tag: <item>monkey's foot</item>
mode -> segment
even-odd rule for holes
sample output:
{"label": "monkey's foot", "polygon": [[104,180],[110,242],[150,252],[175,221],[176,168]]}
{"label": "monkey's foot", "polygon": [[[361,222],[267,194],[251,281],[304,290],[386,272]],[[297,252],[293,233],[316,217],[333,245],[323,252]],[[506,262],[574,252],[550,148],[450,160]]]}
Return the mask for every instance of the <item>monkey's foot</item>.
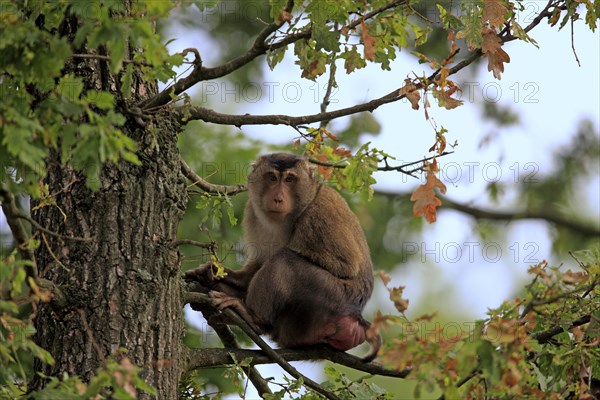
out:
{"label": "monkey's foot", "polygon": [[244,309],[242,302],[239,298],[231,296],[223,292],[215,291],[210,291],[208,294],[212,301],[213,305],[217,307],[220,310],[230,307],[239,311],[240,308]]}
{"label": "monkey's foot", "polygon": [[220,310],[230,307],[237,312],[237,313],[250,327],[256,333],[260,334],[264,331],[260,327],[256,322],[255,319],[251,313],[246,307],[241,299],[236,297],[231,296],[223,292],[215,291],[210,291],[208,294],[212,301],[213,305],[217,307]]}

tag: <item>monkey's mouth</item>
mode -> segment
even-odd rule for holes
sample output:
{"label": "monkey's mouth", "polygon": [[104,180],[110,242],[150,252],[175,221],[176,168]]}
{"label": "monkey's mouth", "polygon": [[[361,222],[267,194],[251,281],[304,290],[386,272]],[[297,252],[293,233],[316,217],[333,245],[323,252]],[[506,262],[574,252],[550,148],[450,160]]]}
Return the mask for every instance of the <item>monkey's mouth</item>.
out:
{"label": "monkey's mouth", "polygon": [[269,209],[268,214],[271,219],[277,220],[281,220],[285,219],[288,214],[289,213],[283,210],[270,210]]}

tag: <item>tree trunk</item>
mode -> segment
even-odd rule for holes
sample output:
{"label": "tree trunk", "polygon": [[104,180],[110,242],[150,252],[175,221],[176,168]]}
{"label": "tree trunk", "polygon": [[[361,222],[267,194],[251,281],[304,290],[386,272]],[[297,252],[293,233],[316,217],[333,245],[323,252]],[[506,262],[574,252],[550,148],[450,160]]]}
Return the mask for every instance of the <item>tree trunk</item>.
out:
{"label": "tree trunk", "polygon": [[[61,167],[59,154],[49,156],[45,181],[57,204],[36,208],[40,204],[32,204],[32,216],[41,225],[64,236],[91,237],[91,241],[76,241],[36,232],[41,243],[35,254],[41,277],[51,280],[64,291],[68,304],[62,309],[43,304],[37,312],[35,341],[51,353],[57,363],[51,366],[36,362],[35,370],[49,376],[55,376],[63,371],[89,379],[108,356],[115,355],[124,347],[127,356],[142,369],[141,377],[157,389],[159,399],[176,399],[182,366],[183,309],[179,253],[169,244],[176,238],[177,228],[185,208],[185,182],[180,172],[177,136],[180,127],[163,116],[154,124],[156,144],[146,130],[130,118],[122,130],[139,143],[140,166],[124,163],[101,166],[100,191],[94,192],[86,187],[83,175],[70,166]],[[72,72],[83,77],[88,88],[116,91],[116,77],[110,75],[104,61],[82,60],[72,64],[65,73]],[[156,85],[138,80],[134,86],[135,99],[156,92]],[[30,389],[42,388],[46,381],[36,375]],[[72,35],[77,27],[66,27],[72,31],[63,34]],[[139,393],[139,398],[153,397]]]}

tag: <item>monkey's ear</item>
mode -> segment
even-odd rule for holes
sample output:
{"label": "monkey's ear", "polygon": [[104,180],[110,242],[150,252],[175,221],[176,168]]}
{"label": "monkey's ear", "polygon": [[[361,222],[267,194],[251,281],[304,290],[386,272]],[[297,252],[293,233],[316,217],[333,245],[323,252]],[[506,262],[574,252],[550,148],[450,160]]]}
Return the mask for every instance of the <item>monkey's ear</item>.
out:
{"label": "monkey's ear", "polygon": [[311,163],[307,160],[304,161],[306,167],[307,173],[310,179],[315,180],[316,180],[317,176],[317,167],[316,165]]}

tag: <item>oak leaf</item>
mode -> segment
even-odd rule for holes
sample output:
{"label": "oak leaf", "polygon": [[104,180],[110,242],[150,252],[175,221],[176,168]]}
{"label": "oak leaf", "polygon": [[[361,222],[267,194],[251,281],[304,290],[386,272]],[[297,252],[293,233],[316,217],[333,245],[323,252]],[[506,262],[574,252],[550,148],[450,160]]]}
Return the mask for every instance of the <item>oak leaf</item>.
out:
{"label": "oak leaf", "polygon": [[404,95],[411,103],[412,109],[417,110],[419,109],[419,102],[421,98],[419,91],[417,90],[417,86],[409,79],[405,79],[405,84],[399,91],[400,96]]}
{"label": "oak leaf", "polygon": [[433,95],[438,101],[438,106],[446,108],[444,109],[450,110],[455,108],[463,104],[463,100],[461,100],[451,97],[457,90],[461,90],[456,86],[451,86],[448,90],[438,89],[433,89]]}
{"label": "oak leaf", "polygon": [[411,196],[410,200],[414,202],[413,209],[413,215],[418,216],[424,214],[426,220],[430,223],[436,222],[436,209],[442,204],[439,198],[437,198],[434,189],[437,187],[443,195],[446,191],[446,187],[437,177],[433,172],[429,171],[427,173],[426,183],[418,187]]}
{"label": "oak leaf", "polygon": [[362,40],[364,48],[364,56],[366,60],[373,61],[375,54],[375,49],[376,39],[370,36],[366,25],[363,20],[361,23],[361,32]]}
{"label": "oak leaf", "polygon": [[488,71],[492,71],[495,78],[499,80],[501,79],[501,73],[504,72],[504,63],[510,63],[510,56],[501,48],[502,44],[502,40],[497,36],[493,30],[487,28],[483,34],[482,52],[488,59]]}
{"label": "oak leaf", "polygon": [[[327,180],[331,178],[331,175],[333,171],[333,168],[326,166],[322,165],[318,165],[318,173],[322,176]],[[327,163],[328,159],[327,155],[325,154],[318,154],[316,157],[318,161],[322,162],[323,163]]]}
{"label": "oak leaf", "polygon": [[499,28],[503,26],[506,21],[506,17],[508,10],[505,4],[505,0],[485,0],[484,3],[483,15],[482,16],[484,22],[489,21],[490,27],[495,28]]}

